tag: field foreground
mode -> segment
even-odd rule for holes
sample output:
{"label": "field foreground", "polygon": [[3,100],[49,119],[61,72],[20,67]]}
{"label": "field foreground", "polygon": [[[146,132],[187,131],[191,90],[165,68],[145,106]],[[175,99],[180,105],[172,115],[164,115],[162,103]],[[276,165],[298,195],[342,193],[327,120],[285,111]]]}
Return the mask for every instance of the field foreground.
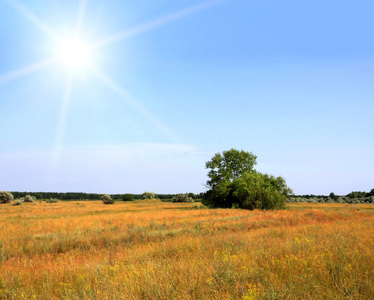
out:
{"label": "field foreground", "polygon": [[36,202],[19,206],[0,204],[0,299],[247,299],[374,299],[374,205],[324,204],[290,204],[285,211],[252,211],[228,209],[202,210],[195,204],[174,204],[151,200],[128,203],[117,202],[113,205],[105,205],[100,202],[62,202],[49,204]]}

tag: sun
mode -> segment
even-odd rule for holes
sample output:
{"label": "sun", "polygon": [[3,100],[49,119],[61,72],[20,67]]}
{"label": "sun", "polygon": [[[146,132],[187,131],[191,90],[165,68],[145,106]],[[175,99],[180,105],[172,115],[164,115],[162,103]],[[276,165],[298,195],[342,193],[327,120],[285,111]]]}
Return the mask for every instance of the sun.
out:
{"label": "sun", "polygon": [[71,38],[63,39],[59,41],[57,49],[57,55],[59,59],[63,64],[72,69],[84,66],[89,64],[91,59],[91,53],[90,48],[87,43],[86,43],[81,39],[77,37],[73,37]]}

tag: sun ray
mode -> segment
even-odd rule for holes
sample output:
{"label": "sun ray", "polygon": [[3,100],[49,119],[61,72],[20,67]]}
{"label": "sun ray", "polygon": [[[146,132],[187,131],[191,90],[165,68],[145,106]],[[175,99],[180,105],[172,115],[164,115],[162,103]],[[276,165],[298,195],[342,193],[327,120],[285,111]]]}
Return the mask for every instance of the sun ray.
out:
{"label": "sun ray", "polygon": [[55,33],[51,30],[39,19],[24,6],[15,0],[5,0],[15,8],[25,17],[45,33],[55,40],[58,39]]}
{"label": "sun ray", "polygon": [[180,138],[171,130],[164,124],[145,107],[128,94],[128,93],[111,79],[99,70],[93,66],[89,66],[92,71],[109,87],[115,92],[123,99],[132,107],[142,115],[145,119],[153,124],[157,128],[165,135],[170,139],[176,142],[180,142]]}
{"label": "sun ray", "polygon": [[208,8],[226,0],[215,0],[213,1],[205,2],[201,4],[193,6],[184,10],[175,13],[164,17],[144,24],[137,27],[125,30],[117,33],[104,39],[99,41],[94,44],[95,47],[99,47],[107,45],[118,41],[124,39],[149,31],[166,24],[172,22],[176,21],[182,18],[187,16],[198,12]]}
{"label": "sun ray", "polygon": [[84,20],[86,9],[87,4],[87,0],[81,0],[79,6],[77,22],[76,30],[78,37],[80,34],[82,25]]}
{"label": "sun ray", "polygon": [[46,60],[38,63],[15,70],[4,75],[0,75],[0,84],[3,82],[13,79],[15,79],[37,71],[47,67],[52,64],[57,62],[57,60],[55,59],[49,59],[51,60]]}

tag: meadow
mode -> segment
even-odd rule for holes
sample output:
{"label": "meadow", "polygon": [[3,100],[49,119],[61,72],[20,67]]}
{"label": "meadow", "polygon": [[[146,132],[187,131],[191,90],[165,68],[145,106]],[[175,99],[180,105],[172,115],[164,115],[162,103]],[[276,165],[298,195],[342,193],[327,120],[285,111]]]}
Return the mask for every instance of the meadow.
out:
{"label": "meadow", "polygon": [[374,299],[374,204],[322,204],[300,203],[288,204],[286,210],[276,211],[253,211],[234,209],[201,209],[200,204],[192,203],[165,203],[155,200],[129,202],[117,202],[113,205],[105,205],[100,201],[46,203],[42,202],[28,203],[18,206],[7,204],[0,205],[0,299],[246,299]]}

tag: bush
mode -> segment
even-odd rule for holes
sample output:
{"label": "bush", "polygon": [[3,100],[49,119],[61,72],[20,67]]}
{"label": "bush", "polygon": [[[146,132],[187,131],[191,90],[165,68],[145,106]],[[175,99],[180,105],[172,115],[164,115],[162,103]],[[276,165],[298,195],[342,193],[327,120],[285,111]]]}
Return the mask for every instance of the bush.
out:
{"label": "bush", "polygon": [[207,192],[205,199],[203,199],[203,204],[210,207],[234,208],[255,209],[284,209],[286,201],[293,191],[287,187],[285,180],[281,177],[276,177],[267,174],[245,172],[243,175],[232,181],[228,180],[223,180],[213,189]]}
{"label": "bush", "polygon": [[292,192],[287,186],[284,179],[281,177],[276,177],[267,174],[253,173],[245,173],[233,182],[233,195],[235,202],[238,200],[238,204],[240,208],[251,209],[285,209],[285,201]]}
{"label": "bush", "polygon": [[209,209],[209,207],[202,205],[195,205],[191,208],[196,209]]}
{"label": "bush", "polygon": [[110,195],[106,194],[105,194],[101,196],[101,200],[102,200],[104,204],[114,204],[114,200],[112,199]]}
{"label": "bush", "polygon": [[23,205],[22,204],[24,201],[21,199],[18,199],[14,201],[13,206]]}
{"label": "bush", "polygon": [[59,200],[55,198],[49,198],[51,199],[46,199],[45,202],[48,203],[57,203]]}
{"label": "bush", "polygon": [[156,195],[152,192],[144,192],[142,195],[142,199],[156,199]]}
{"label": "bush", "polygon": [[183,202],[187,203],[185,202],[191,203],[195,201],[190,197],[189,198],[188,194],[178,194],[176,195],[172,198],[172,202]]}
{"label": "bush", "polygon": [[4,191],[0,191],[0,203],[8,203],[14,199],[12,194],[10,192]]}
{"label": "bush", "polygon": [[34,198],[32,196],[28,195],[24,196],[26,197],[20,198],[25,202],[29,202],[30,203],[34,202]]}
{"label": "bush", "polygon": [[133,201],[134,199],[133,195],[131,194],[125,194],[122,196],[122,200],[125,201]]}

